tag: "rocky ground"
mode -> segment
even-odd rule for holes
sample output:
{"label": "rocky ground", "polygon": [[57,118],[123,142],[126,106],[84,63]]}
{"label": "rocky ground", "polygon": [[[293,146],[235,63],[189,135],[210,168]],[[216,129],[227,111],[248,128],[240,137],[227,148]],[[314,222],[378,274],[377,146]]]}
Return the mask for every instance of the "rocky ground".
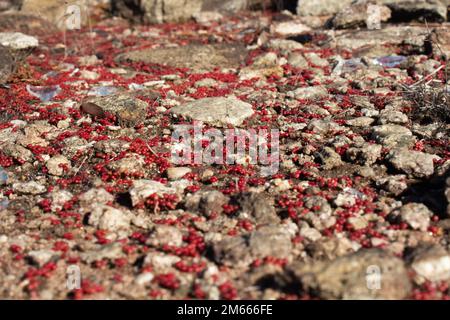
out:
{"label": "rocky ground", "polygon": [[[300,7],[297,15],[288,11],[188,12],[195,20],[145,12],[135,17],[120,0],[112,17],[104,0],[90,10],[91,17],[81,30],[64,30],[50,17],[36,16],[17,5],[18,1],[0,1],[0,9],[10,9],[0,16],[0,297],[4,299],[182,299],[335,299],[352,298],[415,299],[446,299],[450,297],[450,188],[449,111],[446,58],[450,52],[446,1],[378,1],[382,29],[371,28],[365,1],[313,1],[317,5]],[[280,169],[276,175],[260,176],[259,166],[240,161],[234,165],[174,165],[171,161],[171,138],[175,125],[201,119],[208,127],[254,129],[268,128],[280,131]],[[66,284],[78,267],[81,273],[81,287],[73,289]]]}

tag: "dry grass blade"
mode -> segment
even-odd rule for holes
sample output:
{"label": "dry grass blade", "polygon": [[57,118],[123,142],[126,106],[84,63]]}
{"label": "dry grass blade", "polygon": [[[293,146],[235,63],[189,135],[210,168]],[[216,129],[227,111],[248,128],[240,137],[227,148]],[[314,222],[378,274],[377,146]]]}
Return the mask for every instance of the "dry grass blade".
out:
{"label": "dry grass blade", "polygon": [[[435,43],[442,56],[446,58],[443,64],[432,72],[410,86],[402,85],[404,92],[404,97],[412,102],[411,117],[412,121],[417,122],[420,124],[438,124],[441,130],[448,131],[450,122],[450,91],[448,85],[447,70],[448,72],[448,60],[445,56],[438,43]],[[444,80],[436,79],[436,77],[444,68]],[[429,41],[433,41],[431,36],[433,32],[428,28],[428,24],[426,24],[429,34]]]}
{"label": "dry grass blade", "polygon": [[440,81],[434,81],[430,81],[417,83],[411,86],[404,86],[404,94],[405,98],[412,102],[411,119],[415,122],[422,124],[428,124],[435,123],[443,127],[450,123],[450,93],[445,85]]}

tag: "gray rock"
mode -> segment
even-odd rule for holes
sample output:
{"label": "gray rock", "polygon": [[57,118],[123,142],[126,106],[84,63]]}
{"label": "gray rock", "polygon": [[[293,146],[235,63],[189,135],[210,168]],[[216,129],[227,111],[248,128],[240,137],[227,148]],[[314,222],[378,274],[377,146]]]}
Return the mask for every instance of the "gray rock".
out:
{"label": "gray rock", "polygon": [[315,228],[319,230],[322,230],[332,226],[336,223],[336,218],[331,215],[333,211],[330,205],[326,199],[322,197],[318,196],[313,196],[306,199],[305,203],[305,207],[312,210],[314,207],[314,212],[311,212],[305,215],[306,221]]}
{"label": "gray rock", "polygon": [[77,152],[81,152],[91,147],[91,144],[89,143],[84,139],[75,136],[69,138],[65,140],[65,146],[62,151],[62,154],[69,158],[72,158]]}
{"label": "gray rock", "polygon": [[255,259],[267,257],[286,258],[288,257],[292,248],[292,245],[289,232],[280,226],[272,225],[266,225],[253,232],[249,236],[229,237],[214,243],[213,242],[212,248],[213,254],[216,261],[226,265],[234,265],[238,263],[243,265],[247,265]]}
{"label": "gray rock", "polygon": [[392,54],[396,54],[398,49],[408,46],[407,52],[426,52],[426,45],[429,32],[425,26],[407,26],[391,25],[376,31],[363,29],[359,30],[340,30],[332,31],[334,35],[336,48],[351,50],[358,50],[365,56],[373,58]]}
{"label": "gray rock", "polygon": [[302,23],[303,22],[293,20],[289,20],[287,21],[273,22],[270,28],[270,32],[273,34],[277,35],[279,37],[286,37],[293,36],[309,32],[311,31],[311,28]]}
{"label": "gray rock", "polygon": [[29,145],[35,145],[48,146],[49,142],[45,139],[42,138],[42,135],[46,133],[52,132],[55,128],[47,123],[33,123],[23,129],[24,133],[23,135],[19,135],[17,139],[17,143],[25,147]]}
{"label": "gray rock", "polygon": [[249,244],[249,248],[251,253],[254,258],[263,258],[268,256],[280,258],[284,258],[288,257],[292,248],[292,245],[289,232],[281,226],[273,225],[268,225],[262,227],[255,231],[250,235]]}
{"label": "gray rock", "polygon": [[317,157],[323,165],[324,170],[330,170],[337,167],[341,166],[342,164],[341,156],[332,149],[332,148],[328,147],[324,147],[317,155]]}
{"label": "gray rock", "polygon": [[167,169],[167,176],[169,179],[170,180],[176,180],[180,179],[184,176],[192,171],[193,170],[187,167],[173,167]]}
{"label": "gray rock", "polygon": [[118,125],[125,126],[134,126],[141,123],[145,120],[147,108],[148,107],[147,103],[139,99],[134,98],[128,95],[112,95],[110,96],[106,96],[89,98],[84,100],[81,105],[81,110],[91,115],[102,117],[109,113],[117,117]]}
{"label": "gray rock", "polygon": [[422,284],[426,281],[437,282],[450,280],[450,256],[444,248],[438,244],[422,244],[409,252],[406,256],[409,266],[414,272],[414,279],[417,284]]}
{"label": "gray rock", "polygon": [[139,1],[127,0],[116,0],[111,2],[113,12],[131,20],[137,22],[152,23],[175,22],[182,22],[188,20],[193,16],[197,16],[203,11],[208,12],[217,11],[221,12],[232,13],[248,8],[249,5],[261,4],[264,0],[174,0],[143,0]]}
{"label": "gray rock", "polygon": [[372,178],[376,176],[375,171],[372,167],[368,166],[361,166],[357,167],[355,172],[356,174],[366,178]]}
{"label": "gray rock", "polygon": [[409,121],[407,115],[399,111],[391,110],[383,110],[380,112],[379,123],[382,124],[389,124],[387,123],[396,124],[405,124]]}
{"label": "gray rock", "polygon": [[52,250],[47,250],[43,249],[41,250],[36,250],[28,252],[27,257],[34,263],[40,267],[41,267],[52,260],[52,259],[57,257],[58,256],[57,252],[56,252]]}
{"label": "gray rock", "polygon": [[89,216],[88,223],[93,226],[103,230],[106,230],[114,232],[119,231],[128,231],[130,227],[131,221],[131,215],[127,212],[110,206],[104,205],[100,205],[93,208]]}
{"label": "gray rock", "polygon": [[345,128],[340,126],[336,123],[332,121],[328,120],[323,120],[317,119],[319,120],[314,120],[310,121],[307,127],[307,128],[315,133],[325,134],[329,132],[329,131],[345,129]]}
{"label": "gray rock", "polygon": [[202,7],[202,0],[144,0],[140,1],[118,0],[116,1],[111,1],[112,8],[113,12],[117,13],[124,17],[137,22],[152,23],[175,22],[185,21],[191,18],[193,14],[200,12]]}
{"label": "gray rock", "polygon": [[329,66],[329,62],[325,59],[321,58],[320,57],[318,54],[311,52],[310,53],[306,53],[304,54],[307,59],[312,65],[320,67],[325,67]]}
{"label": "gray rock", "polygon": [[22,146],[12,143],[7,143],[2,146],[2,151],[7,155],[19,160],[24,161],[30,161],[33,159],[33,155],[31,151]]}
{"label": "gray rock", "polygon": [[288,63],[294,67],[304,69],[302,68],[307,68],[309,64],[308,62],[303,55],[299,52],[291,52],[288,56]]}
{"label": "gray rock", "polygon": [[37,47],[39,43],[38,39],[32,36],[29,36],[19,32],[0,32],[0,45],[7,47],[14,50],[22,50],[29,49]]}
{"label": "gray rock", "polygon": [[143,156],[138,154],[130,153],[124,157],[118,160],[112,161],[108,163],[107,168],[116,172],[123,174],[138,174],[144,172],[145,161]]}
{"label": "gray rock", "polygon": [[56,176],[61,176],[68,173],[68,171],[64,171],[64,166],[68,170],[72,169],[71,168],[71,162],[64,156],[60,155],[56,155],[51,158],[46,162],[46,166],[48,170],[49,174]]}
{"label": "gray rock", "polygon": [[144,264],[150,265],[154,266],[153,267],[154,272],[162,273],[167,272],[167,270],[171,268],[173,265],[181,260],[181,258],[177,256],[168,254],[155,252],[150,252],[152,253],[147,254],[144,259]]}
{"label": "gray rock", "polygon": [[164,225],[156,225],[152,233],[148,239],[147,238],[146,244],[148,244],[157,247],[164,245],[176,246],[178,247],[182,245],[183,241],[183,236],[179,229],[176,227]]}
{"label": "gray rock", "polygon": [[300,229],[299,234],[302,237],[309,241],[314,242],[320,239],[322,236],[321,234],[317,229],[308,227],[304,227]]}
{"label": "gray rock", "polygon": [[276,214],[274,204],[274,199],[267,196],[263,194],[257,193],[243,193],[238,196],[235,200],[240,206],[240,213],[245,215],[249,215],[255,219],[259,223],[273,223],[279,220]]}
{"label": "gray rock", "polygon": [[414,65],[414,72],[415,72],[420,75],[425,76],[432,74],[435,70],[436,68],[440,66],[440,62],[433,59],[428,59],[430,60],[426,60],[422,63],[419,63]]}
{"label": "gray rock", "polygon": [[134,281],[137,285],[142,286],[146,284],[151,282],[154,278],[154,277],[153,273],[149,272],[146,272],[139,274],[135,279]]}
{"label": "gray rock", "polygon": [[212,244],[212,250],[215,261],[230,266],[234,265],[238,263],[247,264],[251,263],[252,259],[249,253],[248,243],[248,239],[241,237],[233,237],[229,236],[219,241]]}
{"label": "gray rock", "polygon": [[253,6],[254,7],[260,5],[265,1],[261,0],[207,0],[203,0],[202,10],[209,11],[217,11],[229,13],[234,13],[241,10],[247,9]]}
{"label": "gray rock", "polygon": [[209,191],[202,190],[195,193],[187,196],[185,200],[185,208],[189,211],[200,212],[207,216],[211,215],[213,213],[219,214],[223,212],[223,205],[229,203],[229,198],[219,191],[215,190]]}
{"label": "gray rock", "polygon": [[383,144],[384,146],[391,147],[404,147],[412,145],[415,141],[414,137],[409,129],[403,126],[392,124],[387,124],[383,125],[372,127],[372,135],[375,140],[379,143]]}
{"label": "gray rock", "polygon": [[150,180],[138,180],[133,182],[133,186],[129,191],[131,198],[133,206],[135,206],[139,203],[147,198],[153,194],[157,194],[158,196],[162,196],[165,194],[176,194],[177,192],[176,188],[170,187],[163,184],[159,182]]}
{"label": "gray rock", "polygon": [[105,153],[107,154],[114,153],[112,152],[118,153],[125,150],[129,148],[130,144],[131,143],[122,140],[116,139],[111,139],[107,140],[104,140],[96,142],[94,146],[95,149]]}
{"label": "gray rock", "polygon": [[370,165],[374,164],[381,155],[382,145],[365,143],[362,147],[356,148],[358,147],[352,147],[347,149],[346,154],[347,158],[349,158],[352,162],[363,165]]}
{"label": "gray rock", "polygon": [[88,191],[84,193],[79,196],[80,203],[82,206],[86,206],[90,207],[93,206],[97,206],[100,204],[106,204],[109,202],[113,202],[114,200],[114,196],[103,188],[93,188]]}
{"label": "gray rock", "polygon": [[194,86],[198,88],[203,87],[214,87],[219,83],[215,80],[210,78],[207,78],[200,80],[195,83]]}
{"label": "gray rock", "polygon": [[347,125],[349,125],[355,127],[369,127],[375,120],[371,117],[363,116],[365,117],[359,117],[352,119],[346,121]]}
{"label": "gray rock", "polygon": [[433,214],[426,206],[420,203],[410,203],[401,207],[398,213],[401,221],[407,223],[411,228],[416,230],[427,231],[430,224],[431,218]]}
{"label": "gray rock", "polygon": [[367,109],[365,110],[375,111],[379,111],[377,110],[376,110],[374,105],[370,101],[370,97],[366,96],[350,96],[350,100],[352,104],[356,107],[360,108],[362,110]]}
{"label": "gray rock", "polygon": [[250,66],[242,68],[239,73],[239,80],[247,80],[255,78],[261,78],[263,79],[274,75],[282,78],[284,72],[283,69],[278,62],[278,58],[276,54],[272,52],[270,52],[261,55],[255,58],[254,62]]}
{"label": "gray rock", "polygon": [[[370,18],[368,14],[368,3],[364,2],[360,3],[356,2],[351,5],[346,7],[341,10],[335,15],[331,21],[331,25],[336,29],[341,29],[352,28],[360,26],[366,26],[370,27],[371,23],[367,23]],[[388,7],[378,5],[378,9],[380,13],[379,20],[373,22],[376,24],[386,21],[391,17],[391,11]]]}
{"label": "gray rock", "polygon": [[288,52],[294,50],[303,49],[303,45],[300,43],[296,41],[284,39],[272,39],[268,42],[267,46],[270,48],[277,50],[288,51]]}
{"label": "gray rock", "polygon": [[387,159],[392,166],[396,169],[407,174],[412,177],[422,178],[430,176],[434,173],[434,164],[433,160],[440,158],[438,156],[425,153],[417,151],[409,150],[405,148],[398,148],[393,150],[388,154]]}
{"label": "gray rock", "polygon": [[327,89],[321,86],[313,86],[309,87],[304,87],[298,88],[293,91],[288,92],[287,95],[294,98],[298,99],[313,100],[320,99],[328,97],[328,93]]}
{"label": "gray rock", "polygon": [[102,246],[98,245],[95,249],[84,252],[80,254],[81,260],[89,264],[98,261],[105,259],[113,260],[119,258],[124,257],[125,255],[122,249],[122,244],[118,243],[112,243]]}
{"label": "gray rock", "polygon": [[41,184],[35,181],[29,181],[31,182],[26,182],[14,183],[12,187],[13,187],[13,190],[19,193],[24,194],[29,194],[33,195],[42,194],[46,192],[47,188]]}
{"label": "gray rock", "polygon": [[239,126],[248,118],[254,114],[252,107],[249,103],[244,102],[233,96],[228,96],[230,97],[205,98],[174,107],[171,110],[172,113],[183,116],[190,119],[204,122],[214,126],[223,127],[227,127],[228,125]]}
{"label": "gray rock", "polygon": [[194,13],[192,16],[194,20],[198,23],[203,25],[207,25],[211,23],[212,22],[214,22],[222,20],[224,16],[221,13],[213,11],[201,11],[203,12]]}
{"label": "gray rock", "polygon": [[178,47],[145,49],[136,51],[132,51],[118,56],[115,60],[122,61],[128,61],[161,64],[179,68],[188,68],[198,72],[205,71],[211,71],[215,68],[238,68],[245,60],[247,53],[245,46],[238,44],[225,44],[214,44],[200,45],[192,44]]}
{"label": "gray rock", "polygon": [[[371,249],[367,250],[362,250],[356,253],[340,257],[332,261],[316,261],[307,264],[301,263],[293,263],[287,267],[287,274],[291,281],[299,285],[308,292],[315,294],[324,299],[402,299],[407,297],[411,290],[411,284],[409,280],[407,271],[402,260],[378,249]],[[375,273],[379,271],[379,276]]]}
{"label": "gray rock", "polygon": [[347,207],[352,206],[355,204],[358,197],[356,195],[349,192],[347,192],[343,191],[345,192],[340,192],[334,200],[334,204],[338,207]]}
{"label": "gray rock", "polygon": [[394,195],[400,195],[403,191],[407,189],[408,186],[406,182],[406,175],[394,175],[390,176],[381,178],[376,181],[377,186],[381,187],[388,192],[393,194]]}
{"label": "gray rock", "polygon": [[368,226],[368,222],[365,218],[361,217],[350,217],[347,222],[349,223],[354,230],[358,230],[366,228]]}
{"label": "gray rock", "polygon": [[56,211],[62,209],[65,203],[69,201],[73,198],[73,194],[70,192],[66,190],[62,190],[56,189],[51,192],[50,196],[52,201],[51,206],[52,211]]}
{"label": "gray rock", "polygon": [[318,16],[331,15],[335,14],[351,4],[353,0],[340,0],[342,1],[336,0],[299,0],[297,7],[297,14],[301,16]]}
{"label": "gray rock", "polygon": [[446,1],[438,0],[403,0],[399,1],[395,0],[379,0],[378,2],[386,5],[392,10],[394,19],[397,17],[403,20],[407,17],[412,20],[415,19],[423,21],[426,19],[427,21],[444,22],[447,18],[447,8],[448,4]]}
{"label": "gray rock", "polygon": [[436,28],[433,33],[432,35],[431,33],[430,39],[432,42],[432,46],[431,48],[433,53],[442,54],[444,54],[447,58],[450,57],[450,36],[448,33],[448,28],[445,24],[440,28]]}
{"label": "gray rock", "polygon": [[9,78],[15,70],[16,66],[13,56],[8,48],[4,47],[5,46],[0,45],[0,84],[3,84],[7,82]]}
{"label": "gray rock", "polygon": [[335,259],[338,257],[347,255],[354,252],[353,246],[350,240],[346,238],[328,237],[322,237],[315,242],[307,245],[305,249],[311,257],[315,260],[330,260]]}

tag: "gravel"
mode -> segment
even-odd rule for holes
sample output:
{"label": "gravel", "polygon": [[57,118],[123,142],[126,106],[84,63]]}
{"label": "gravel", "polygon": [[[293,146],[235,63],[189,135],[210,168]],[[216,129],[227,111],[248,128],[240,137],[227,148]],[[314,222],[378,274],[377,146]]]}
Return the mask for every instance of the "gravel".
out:
{"label": "gravel", "polygon": [[[295,264],[288,266],[288,270],[291,274],[291,281],[297,282],[302,286],[313,292],[318,292],[321,298],[330,299],[402,299],[408,296],[411,289],[411,284],[405,267],[402,260],[376,249],[370,250],[362,250],[355,254],[343,256],[331,262],[317,262],[313,264]],[[372,267],[374,270],[379,271],[379,277],[367,278],[368,271]],[[378,279],[381,283],[380,287],[376,286]],[[374,284],[372,288],[370,284]]]}
{"label": "gravel", "polygon": [[[110,18],[96,4],[89,8],[92,26],[82,19],[82,29],[65,33],[65,42],[55,18],[60,7],[50,10],[53,1],[28,0],[25,8],[46,7],[45,20],[20,10],[0,14],[0,39],[10,41],[0,47],[0,279],[0,298],[5,299],[343,299],[449,299],[450,191],[447,119],[427,105],[418,114],[418,96],[437,93],[425,100],[445,105],[443,55],[449,54],[448,22],[442,22],[442,5],[431,1],[377,1],[383,24],[379,30],[366,2],[338,1],[302,1],[298,13],[237,12],[243,1],[203,1],[202,6],[187,6],[191,1],[142,1],[130,11],[130,1],[117,1],[114,13],[126,19]],[[269,174],[262,153],[255,159],[240,157],[235,164],[174,163],[172,136],[178,125],[191,125],[199,120],[205,127],[226,134],[228,129],[279,130],[277,170]],[[65,287],[69,268],[79,268],[83,280],[79,291]],[[257,141],[260,151],[278,144],[274,137]],[[232,154],[224,146],[215,150],[216,156]],[[202,149],[212,148],[211,141],[201,140]],[[144,24],[145,21],[173,21],[168,24]],[[428,26],[419,20],[422,13],[427,16]],[[89,39],[90,45],[80,45],[80,39]],[[400,14],[409,23],[397,23]],[[167,10],[176,4],[178,11]]]}

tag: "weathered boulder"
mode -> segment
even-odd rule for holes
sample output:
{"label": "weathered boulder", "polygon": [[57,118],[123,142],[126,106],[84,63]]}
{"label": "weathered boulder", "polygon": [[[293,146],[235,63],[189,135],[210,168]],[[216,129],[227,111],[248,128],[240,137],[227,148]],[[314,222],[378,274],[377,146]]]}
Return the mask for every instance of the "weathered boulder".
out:
{"label": "weathered boulder", "polygon": [[239,204],[240,208],[240,212],[246,215],[253,217],[257,223],[265,224],[263,223],[275,223],[279,220],[276,214],[273,197],[271,198],[259,193],[241,193],[234,199]]}
{"label": "weathered boulder", "polygon": [[201,11],[202,5],[202,0],[121,0],[117,1],[111,1],[112,11],[122,16],[135,22],[153,23],[174,22],[178,22],[188,20],[192,15]]}
{"label": "weathered boulder", "polygon": [[409,263],[410,268],[414,271],[414,279],[417,283],[421,284],[427,281],[437,282],[442,281],[448,281],[450,278],[450,256],[446,250],[441,246],[437,244],[423,244],[413,249],[406,255],[406,259]]}
{"label": "weathered boulder", "polygon": [[334,45],[338,48],[350,50],[355,50],[356,56],[360,56],[377,57],[385,55],[395,54],[400,52],[407,54],[414,52],[426,52],[427,48],[429,44],[427,40],[430,32],[425,26],[408,26],[390,25],[376,31],[363,29],[359,30],[331,30],[328,32],[334,35]]}
{"label": "weathered boulder", "polygon": [[411,285],[407,271],[402,260],[383,251],[376,249],[370,249],[368,250],[361,250],[356,253],[343,256],[331,261],[314,261],[314,263],[293,263],[287,267],[287,272],[292,282],[298,284],[304,290],[309,293],[318,294],[320,298],[327,299],[402,299],[407,297],[411,290]]}
{"label": "weathered boulder", "polygon": [[255,259],[267,257],[287,258],[292,250],[292,245],[289,233],[285,228],[275,225],[266,225],[248,235],[235,237],[227,237],[212,244],[212,250],[215,260],[223,265],[248,264]]}
{"label": "weathered boulder", "polygon": [[235,12],[263,4],[268,1],[262,0],[118,0],[116,1],[111,1],[112,11],[116,14],[136,22],[153,23],[180,22],[188,20],[200,12],[217,11],[231,13]]}
{"label": "weathered boulder", "polygon": [[238,126],[242,124],[244,120],[253,115],[254,112],[250,104],[240,100],[234,96],[230,96],[228,97],[220,97],[206,98],[187,103],[173,108],[171,110],[174,114],[182,116],[190,119],[204,122],[214,126],[225,127],[228,125]]}
{"label": "weathered boulder", "polygon": [[150,64],[159,64],[166,65],[177,68],[189,68],[196,72],[205,71],[211,71],[215,68],[238,68],[245,59],[247,52],[245,46],[237,44],[224,44],[202,45],[191,44],[186,46],[166,48],[146,49],[136,51],[132,51],[118,56],[116,61],[120,61],[142,62]]}
{"label": "weathered boulder", "polygon": [[297,14],[301,16],[318,16],[331,15],[335,14],[351,4],[353,0],[299,0],[297,7]]}
{"label": "weathered boulder", "polygon": [[367,26],[369,29],[371,26],[371,22],[370,9],[377,10],[377,17],[373,17],[373,19],[378,19],[378,21],[374,21],[374,25],[383,22],[387,21],[391,16],[391,10],[386,6],[368,7],[373,4],[365,3],[358,3],[358,2],[344,8],[340,11],[334,16],[330,22],[331,26],[337,29],[351,28],[361,26]]}
{"label": "weathered boulder", "polygon": [[428,177],[434,173],[434,161],[440,158],[438,156],[417,151],[409,150],[405,148],[396,148],[389,153],[387,158],[390,163],[394,168],[407,174],[413,177]]}
{"label": "weathered boulder", "polygon": [[0,84],[2,84],[6,83],[9,78],[12,74],[16,66],[14,59],[9,49],[1,45],[0,46]]}
{"label": "weathered boulder", "polygon": [[0,45],[10,48],[12,50],[22,50],[34,48],[38,46],[39,42],[37,38],[17,32],[2,32],[0,35]]}
{"label": "weathered boulder", "polygon": [[441,0],[378,0],[377,2],[385,5],[389,7],[392,11],[392,19],[400,21],[410,20],[431,21],[442,22],[446,20],[447,16],[447,10],[448,2]]}
{"label": "weathered boulder", "polygon": [[133,126],[142,122],[145,120],[147,107],[147,103],[141,100],[131,97],[128,95],[113,95],[109,96],[89,98],[83,101],[81,105],[81,110],[94,116],[99,116],[101,117],[110,114],[116,116],[119,125],[126,126]]}
{"label": "weathered boulder", "polygon": [[430,224],[431,218],[433,214],[426,206],[420,203],[410,203],[401,207],[398,212],[400,220],[408,224],[411,228],[416,230],[427,231]]}

